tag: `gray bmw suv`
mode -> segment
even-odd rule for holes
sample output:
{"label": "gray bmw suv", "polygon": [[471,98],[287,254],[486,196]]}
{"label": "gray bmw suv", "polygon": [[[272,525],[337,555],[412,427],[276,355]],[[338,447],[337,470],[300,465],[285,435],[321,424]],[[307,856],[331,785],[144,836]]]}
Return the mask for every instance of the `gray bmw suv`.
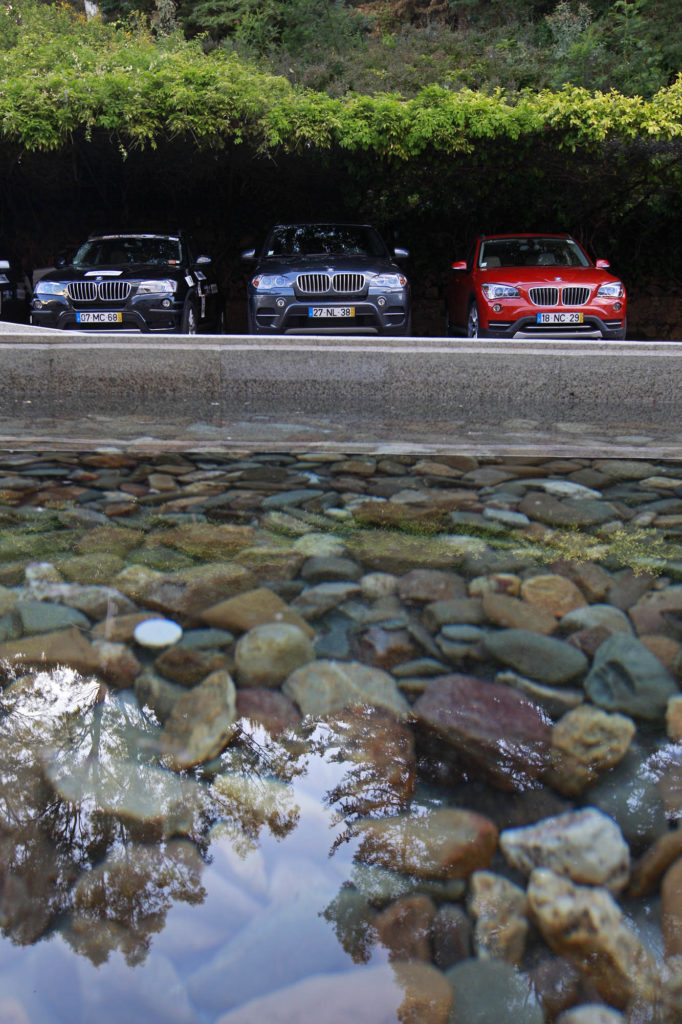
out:
{"label": "gray bmw suv", "polygon": [[248,283],[248,328],[250,333],[291,334],[360,334],[409,335],[411,331],[410,287],[406,276],[396,261],[406,259],[409,254],[404,248],[390,251],[376,230],[368,224],[334,223],[290,223],[276,225],[269,233],[259,254],[253,249],[242,253],[242,259],[256,264]]}

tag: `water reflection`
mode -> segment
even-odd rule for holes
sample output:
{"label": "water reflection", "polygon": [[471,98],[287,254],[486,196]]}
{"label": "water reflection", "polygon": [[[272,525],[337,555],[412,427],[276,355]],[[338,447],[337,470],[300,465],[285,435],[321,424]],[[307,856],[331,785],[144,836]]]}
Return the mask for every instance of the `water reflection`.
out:
{"label": "water reflection", "polygon": [[[344,462],[322,489],[323,468],[283,459],[181,469],[184,490],[148,520],[126,508],[127,526],[102,521],[104,504],[48,522],[11,511],[0,550],[0,632],[3,687],[0,697],[0,964],[0,1020],[64,1021],[292,1022],[562,1024],[563,1012],[599,1003],[610,1021],[674,1023],[681,1019],[682,739],[679,554],[682,481],[621,466],[638,483],[613,482],[580,504],[581,488],[608,469],[573,464],[561,488],[556,465],[470,467],[399,460]],[[135,626],[153,615],[173,617],[184,629],[183,643],[158,652],[135,643]],[[130,465],[118,495],[137,492],[153,470]],[[416,531],[410,513],[437,509],[438,530]],[[284,493],[308,504],[304,516],[278,507]],[[536,514],[584,525],[561,531],[531,517]],[[181,736],[188,755],[171,756],[170,736]],[[375,530],[376,521],[413,527]]]}

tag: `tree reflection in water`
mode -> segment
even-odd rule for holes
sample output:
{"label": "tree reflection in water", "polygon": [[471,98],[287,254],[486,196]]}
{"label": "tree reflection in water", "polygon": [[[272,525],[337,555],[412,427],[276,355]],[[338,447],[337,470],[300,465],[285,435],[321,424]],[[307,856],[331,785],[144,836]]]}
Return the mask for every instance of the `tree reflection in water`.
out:
{"label": "tree reflection in water", "polygon": [[[0,927],[17,944],[30,944],[58,929],[74,950],[100,965],[117,949],[131,966],[143,962],[173,903],[199,904],[207,897],[201,880],[215,837],[228,842],[236,855],[243,859],[259,847],[264,833],[283,841],[300,827],[305,814],[313,818],[322,860],[351,838],[350,825],[357,817],[394,814],[406,807],[415,791],[415,761],[411,732],[388,712],[367,708],[349,709],[275,738],[255,724],[242,720],[229,747],[211,764],[180,774],[165,767],[159,745],[160,726],[151,713],[140,707],[130,691],[111,692],[97,680],[65,668],[10,678],[0,698],[0,741],[4,755],[0,767]],[[340,912],[339,939],[345,934],[344,912]]]}

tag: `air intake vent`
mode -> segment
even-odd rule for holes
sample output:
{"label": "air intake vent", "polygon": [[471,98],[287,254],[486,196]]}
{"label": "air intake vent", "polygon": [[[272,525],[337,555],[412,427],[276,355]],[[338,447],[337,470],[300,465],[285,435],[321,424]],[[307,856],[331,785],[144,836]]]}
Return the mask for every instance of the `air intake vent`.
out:
{"label": "air intake vent", "polygon": [[334,275],[332,283],[333,290],[338,293],[351,294],[356,294],[362,292],[365,286],[365,278],[363,274],[349,273],[339,273]]}
{"label": "air intake vent", "polygon": [[109,280],[99,283],[99,299],[106,302],[119,302],[127,300],[131,290],[131,286],[129,282],[117,280]]}
{"label": "air intake vent", "polygon": [[78,281],[69,283],[68,290],[69,298],[77,302],[94,302],[97,298],[97,284],[92,281]]}
{"label": "air intake vent", "polygon": [[311,295],[315,295],[328,293],[330,289],[330,278],[328,274],[316,273],[311,273],[307,274],[300,274],[297,278],[297,287],[299,292]]}
{"label": "air intake vent", "polygon": [[586,304],[589,300],[590,294],[589,288],[581,287],[565,287],[562,291],[562,304],[568,306],[574,306]]}
{"label": "air intake vent", "polygon": [[555,287],[535,287],[528,290],[531,301],[536,305],[543,306],[554,306],[558,304],[559,298],[559,289]]}

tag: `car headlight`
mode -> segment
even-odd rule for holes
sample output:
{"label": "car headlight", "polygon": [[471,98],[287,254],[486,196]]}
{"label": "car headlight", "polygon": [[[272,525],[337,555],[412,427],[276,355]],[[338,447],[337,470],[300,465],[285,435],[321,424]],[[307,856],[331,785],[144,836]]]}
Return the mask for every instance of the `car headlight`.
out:
{"label": "car headlight", "polygon": [[141,280],[137,286],[137,294],[171,294],[175,292],[176,288],[176,282],[170,279],[162,279],[160,280]]}
{"label": "car headlight", "polygon": [[407,280],[405,276],[397,273],[384,273],[375,275],[370,282],[373,287],[387,289],[397,289],[405,287]]}
{"label": "car headlight", "polygon": [[597,297],[620,298],[624,296],[624,289],[622,283],[618,280],[613,282],[605,283],[600,286],[597,292]]}
{"label": "car headlight", "polygon": [[69,283],[60,281],[47,281],[41,280],[37,282],[34,291],[34,295],[38,297],[54,295],[66,296]]}
{"label": "car headlight", "polygon": [[481,286],[483,292],[487,299],[491,300],[503,298],[513,298],[521,296],[517,287],[499,283],[485,283]]}
{"label": "car headlight", "polygon": [[260,275],[253,278],[252,283],[253,287],[257,290],[266,290],[287,287],[289,283],[286,277],[279,275]]}

